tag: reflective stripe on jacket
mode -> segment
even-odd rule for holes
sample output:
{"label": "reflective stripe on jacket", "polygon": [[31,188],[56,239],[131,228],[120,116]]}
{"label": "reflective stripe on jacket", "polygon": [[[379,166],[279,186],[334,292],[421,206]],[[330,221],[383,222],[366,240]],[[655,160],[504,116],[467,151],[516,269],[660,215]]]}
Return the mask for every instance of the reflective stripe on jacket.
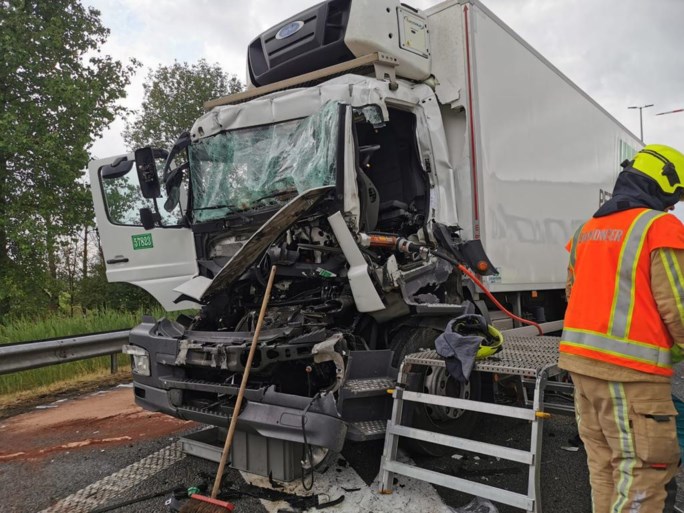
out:
{"label": "reflective stripe on jacket", "polygon": [[[563,353],[580,356],[647,373],[668,376],[672,375],[670,352],[673,340],[659,313],[651,288],[651,252],[660,248],[684,248],[684,228],[679,220],[665,213],[648,209],[638,208],[623,211],[590,220],[577,230],[570,244],[570,257],[569,270],[572,275],[572,292],[566,314],[560,349]],[[671,260],[669,268],[672,273],[681,272]]]}

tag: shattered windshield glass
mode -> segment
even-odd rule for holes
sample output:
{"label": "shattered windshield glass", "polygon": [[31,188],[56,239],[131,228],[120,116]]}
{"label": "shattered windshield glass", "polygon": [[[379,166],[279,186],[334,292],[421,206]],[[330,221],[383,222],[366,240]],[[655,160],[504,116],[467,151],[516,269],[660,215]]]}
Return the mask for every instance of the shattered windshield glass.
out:
{"label": "shattered windshield glass", "polygon": [[309,117],[270,125],[235,130],[221,133],[192,144],[189,149],[193,217],[195,222],[202,222],[221,218],[231,213],[284,202],[297,194],[316,187],[334,185],[336,174],[337,137],[339,121],[339,102],[327,102],[321,110]]}

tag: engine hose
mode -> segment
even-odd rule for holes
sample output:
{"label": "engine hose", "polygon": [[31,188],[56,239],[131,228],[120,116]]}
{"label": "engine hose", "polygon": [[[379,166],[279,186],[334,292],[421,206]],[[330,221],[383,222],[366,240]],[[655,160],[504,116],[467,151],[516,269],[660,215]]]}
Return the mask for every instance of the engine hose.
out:
{"label": "engine hose", "polygon": [[543,335],[544,331],[538,323],[520,317],[514,314],[505,308],[476,276],[476,275],[466,268],[465,266],[454,259],[438,251],[431,251],[433,255],[448,261],[454,265],[459,270],[471,279],[485,294],[494,304],[498,309],[514,320],[516,320],[521,323],[533,326],[538,330],[539,335]]}
{"label": "engine hose", "polygon": [[485,294],[494,304],[496,307],[512,319],[524,324],[534,326],[538,331],[540,335],[544,334],[543,330],[539,324],[515,315],[504,307],[475,275],[457,260],[446,254],[440,251],[430,250],[428,247],[391,234],[383,234],[381,235],[371,234],[367,236],[369,246],[374,247],[394,248],[399,251],[405,253],[412,253],[425,255],[428,253],[447,261],[453,265],[472,280]]}

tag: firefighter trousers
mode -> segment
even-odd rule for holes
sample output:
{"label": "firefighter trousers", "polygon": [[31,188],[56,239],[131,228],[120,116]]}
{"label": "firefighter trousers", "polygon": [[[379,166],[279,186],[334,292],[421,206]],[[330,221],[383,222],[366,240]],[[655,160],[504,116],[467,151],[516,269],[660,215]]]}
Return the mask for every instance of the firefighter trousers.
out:
{"label": "firefighter trousers", "polygon": [[592,493],[593,513],[663,513],[667,494],[666,486],[676,474],[679,457],[679,449],[675,421],[676,411],[671,398],[671,384],[665,383],[607,381],[571,372],[575,388],[575,406],[579,433],[586,449]]}

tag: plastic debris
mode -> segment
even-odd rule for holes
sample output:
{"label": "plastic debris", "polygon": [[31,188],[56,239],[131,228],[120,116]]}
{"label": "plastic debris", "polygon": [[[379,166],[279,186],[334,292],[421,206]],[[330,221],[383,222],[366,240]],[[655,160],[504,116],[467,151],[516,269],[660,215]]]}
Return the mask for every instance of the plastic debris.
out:
{"label": "plastic debris", "polygon": [[449,508],[451,513],[499,513],[499,510],[495,507],[493,503],[486,499],[477,497],[466,505],[459,508]]}
{"label": "plastic debris", "polygon": [[337,276],[338,275],[334,273],[325,269],[318,267],[315,271],[317,272],[320,277],[327,278],[333,278]]}

